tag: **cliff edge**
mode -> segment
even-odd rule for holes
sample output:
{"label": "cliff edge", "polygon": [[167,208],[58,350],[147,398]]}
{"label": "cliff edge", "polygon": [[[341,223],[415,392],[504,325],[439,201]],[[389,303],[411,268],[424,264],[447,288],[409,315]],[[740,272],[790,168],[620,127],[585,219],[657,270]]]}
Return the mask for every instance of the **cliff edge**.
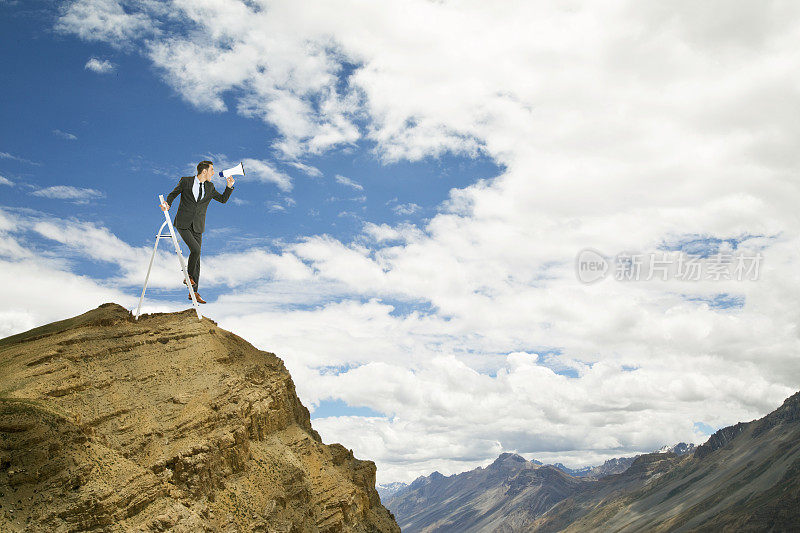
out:
{"label": "cliff edge", "polygon": [[297,397],[291,377],[278,356],[259,350],[206,317],[199,322],[192,311],[144,315],[136,322],[125,308],[111,302],[78,316],[0,340],[0,531],[132,531],[400,532],[393,516],[382,506],[375,488],[375,463],[354,458],[353,453],[338,444],[325,445],[311,425],[309,413]]}

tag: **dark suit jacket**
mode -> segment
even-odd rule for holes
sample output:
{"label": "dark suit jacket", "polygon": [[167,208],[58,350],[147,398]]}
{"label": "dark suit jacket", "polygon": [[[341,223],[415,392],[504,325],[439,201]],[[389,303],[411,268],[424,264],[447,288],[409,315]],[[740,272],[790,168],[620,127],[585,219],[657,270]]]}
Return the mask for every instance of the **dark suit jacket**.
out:
{"label": "dark suit jacket", "polygon": [[204,230],[206,211],[212,198],[224,204],[228,199],[234,188],[226,187],[223,195],[216,191],[212,182],[208,181],[202,183],[203,195],[199,203],[195,199],[192,188],[195,176],[181,177],[178,184],[166,198],[166,202],[170,207],[173,200],[180,194],[180,204],[173,223],[175,228],[182,229],[190,229],[201,234]]}

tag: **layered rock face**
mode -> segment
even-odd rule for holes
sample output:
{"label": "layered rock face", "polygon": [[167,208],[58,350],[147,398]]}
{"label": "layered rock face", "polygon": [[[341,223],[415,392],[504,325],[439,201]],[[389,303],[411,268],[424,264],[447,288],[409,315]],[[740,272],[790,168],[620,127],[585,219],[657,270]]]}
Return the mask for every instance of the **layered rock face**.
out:
{"label": "layered rock face", "polygon": [[297,398],[291,377],[278,356],[260,350],[206,318],[199,322],[191,309],[180,313],[144,315],[137,321],[120,305],[106,304],[82,315],[0,340],[0,531],[127,531],[400,532],[394,518],[381,504],[375,488],[375,463],[359,460],[340,444],[325,445],[311,426],[308,411]]}

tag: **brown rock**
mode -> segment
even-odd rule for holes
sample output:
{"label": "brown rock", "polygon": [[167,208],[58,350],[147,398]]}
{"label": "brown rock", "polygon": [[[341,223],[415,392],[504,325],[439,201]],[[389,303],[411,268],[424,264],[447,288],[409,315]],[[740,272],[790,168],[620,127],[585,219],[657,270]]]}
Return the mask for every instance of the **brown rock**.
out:
{"label": "brown rock", "polygon": [[311,426],[308,410],[299,402],[291,378],[282,361],[273,354],[260,350],[206,318],[199,322],[190,310],[178,313],[144,315],[136,322],[128,311],[115,304],[106,304],[79,316],[0,340],[0,531],[250,531],[399,532],[399,527],[380,502],[375,487],[375,463],[357,459],[341,445],[325,445]]}

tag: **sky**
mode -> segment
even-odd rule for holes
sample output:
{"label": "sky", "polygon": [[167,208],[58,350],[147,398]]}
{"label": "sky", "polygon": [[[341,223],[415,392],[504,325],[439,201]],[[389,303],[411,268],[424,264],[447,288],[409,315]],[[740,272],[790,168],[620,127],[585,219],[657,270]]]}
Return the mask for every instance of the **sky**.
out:
{"label": "sky", "polygon": [[[256,346],[282,357],[323,441],[341,443],[378,465],[378,482],[409,481],[437,470],[447,475],[488,464],[504,451],[576,468],[681,442],[703,442],[720,427],[766,415],[800,387],[798,237],[800,106],[800,4],[780,1],[568,2],[393,1],[133,0],[1,1],[0,169],[0,337],[72,316],[111,301],[135,310],[162,215],[156,203],[206,158],[219,170],[243,162],[246,171],[226,204],[211,202],[206,220],[200,278],[204,314]],[[161,242],[142,311],[179,311],[188,306],[175,253]]]}

